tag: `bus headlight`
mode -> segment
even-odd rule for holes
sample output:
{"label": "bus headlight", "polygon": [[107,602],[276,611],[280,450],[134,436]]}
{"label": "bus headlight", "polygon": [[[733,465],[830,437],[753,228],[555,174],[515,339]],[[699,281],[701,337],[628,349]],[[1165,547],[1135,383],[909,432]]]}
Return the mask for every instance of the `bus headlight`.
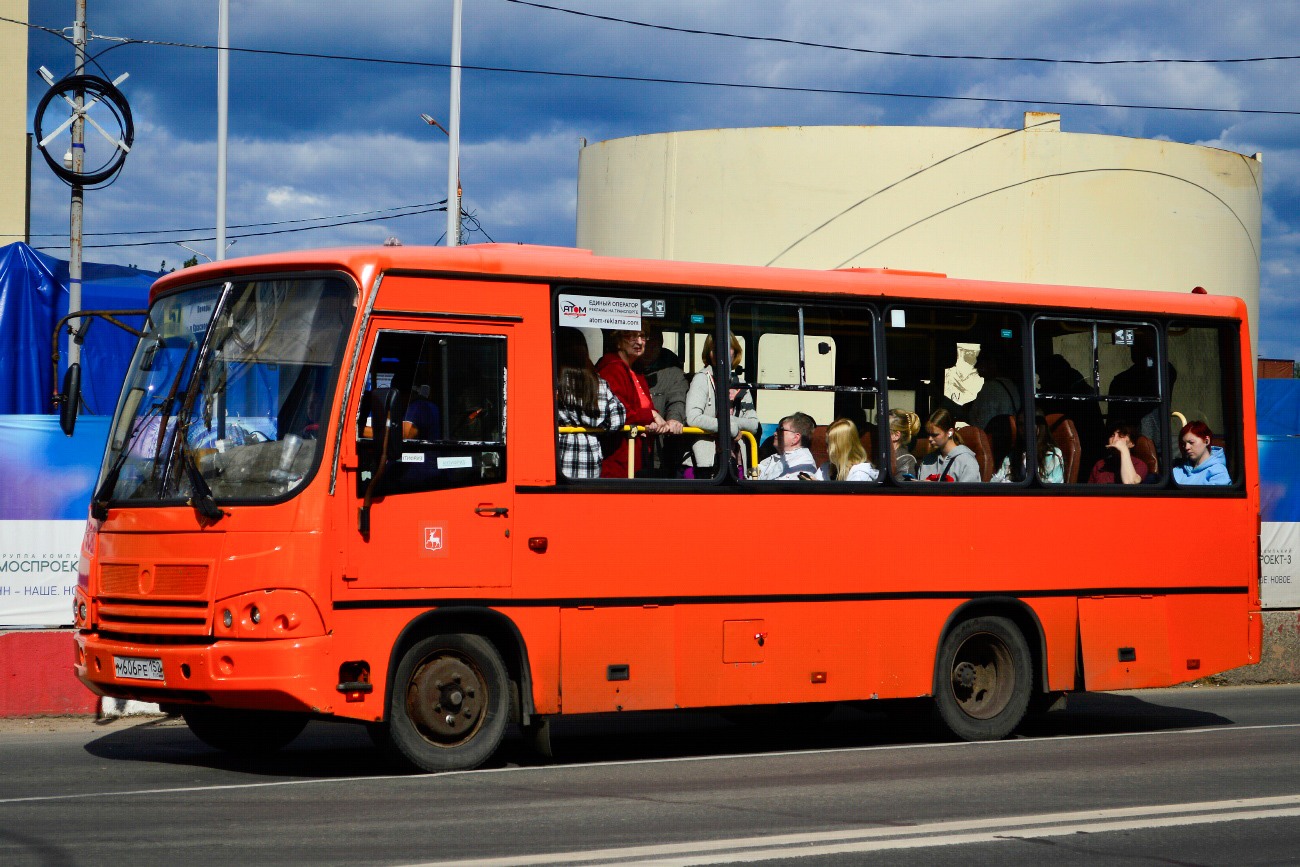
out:
{"label": "bus headlight", "polygon": [[216,638],[239,639],[270,639],[311,637],[325,634],[323,619],[312,598],[300,590],[276,589],[253,591],[223,600],[218,603],[222,613],[220,619],[213,627]]}

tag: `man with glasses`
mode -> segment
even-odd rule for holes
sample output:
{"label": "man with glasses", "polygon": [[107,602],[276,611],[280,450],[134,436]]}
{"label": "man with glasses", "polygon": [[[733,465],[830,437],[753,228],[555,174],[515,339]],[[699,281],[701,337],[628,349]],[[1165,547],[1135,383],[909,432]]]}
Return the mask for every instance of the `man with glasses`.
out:
{"label": "man with glasses", "polygon": [[817,471],[817,466],[809,447],[816,422],[812,417],[802,412],[797,412],[780,420],[778,428],[774,435],[775,454],[761,462],[758,467],[760,480],[782,480],[806,478],[811,479]]}

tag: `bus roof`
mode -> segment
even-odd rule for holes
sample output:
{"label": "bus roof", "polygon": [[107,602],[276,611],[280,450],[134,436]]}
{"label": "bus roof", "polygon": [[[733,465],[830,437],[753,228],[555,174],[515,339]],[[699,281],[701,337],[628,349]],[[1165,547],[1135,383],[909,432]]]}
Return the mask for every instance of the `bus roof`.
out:
{"label": "bus roof", "polygon": [[394,271],[509,279],[728,288],[751,291],[825,294],[1025,305],[1045,308],[1094,309],[1246,319],[1245,301],[1235,296],[1185,293],[959,279],[926,272],[858,268],[822,271],[804,269],[607,257],[582,249],[494,243],[454,247],[384,246],[315,249],[246,257],[199,265],[172,272],[155,282],[150,299],[188,283],[230,276],[307,271],[345,271],[368,293],[377,274]]}

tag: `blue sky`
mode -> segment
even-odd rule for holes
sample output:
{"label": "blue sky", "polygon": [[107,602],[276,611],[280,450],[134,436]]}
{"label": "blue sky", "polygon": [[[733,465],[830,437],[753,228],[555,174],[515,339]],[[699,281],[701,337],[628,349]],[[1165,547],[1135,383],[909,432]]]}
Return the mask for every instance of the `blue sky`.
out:
{"label": "blue sky", "polygon": [[[908,99],[646,83],[466,70],[463,83],[462,174],[467,206],[495,241],[573,245],[579,141],[684,129],[775,125],[864,124],[1018,127],[1023,110],[1061,110],[1064,131],[1158,138],[1265,155],[1260,354],[1271,358],[1300,356],[1300,116],[1053,106],[1051,100],[1300,111],[1293,85],[1300,61],[1092,66],[1068,64],[908,58],[666,31],[593,19],[504,0],[465,0],[464,65],[803,87],[1044,100],[1035,105]],[[448,71],[440,68],[234,53],[231,62],[228,222],[231,226],[366,212],[439,201],[445,197],[447,140],[418,119],[421,111],[447,121]],[[1300,5],[1289,0],[1246,0],[1232,5],[1112,0],[1028,3],[993,0],[947,3],[769,0],[754,2],[547,0],[552,6],[676,27],[911,53],[1090,59],[1238,58],[1300,54]],[[125,45],[100,58],[110,74],[131,73],[124,87],[136,119],[136,144],[117,183],[87,195],[86,244],[147,240],[158,236],[104,236],[97,233],[214,226],[216,52],[154,45]],[[451,0],[319,3],[231,0],[231,46],[445,64],[449,56]],[[217,0],[89,1],[89,23],[95,35],[209,45],[216,43]],[[400,238],[407,244],[435,242],[446,224],[443,213],[428,214],[293,233],[241,238],[229,255]],[[35,158],[32,233],[67,233],[67,189]],[[176,265],[191,254],[175,245],[89,249],[87,259],[151,267]],[[30,63],[62,75],[72,67],[72,48],[54,35],[33,31]],[[30,0],[31,22],[56,29],[71,25],[74,0]],[[212,231],[173,235],[212,255]],[[28,83],[31,110],[46,87],[35,75]],[[291,226],[228,230],[233,236]],[[33,243],[67,243],[54,237],[36,237]],[[96,39],[92,54],[115,45]]]}

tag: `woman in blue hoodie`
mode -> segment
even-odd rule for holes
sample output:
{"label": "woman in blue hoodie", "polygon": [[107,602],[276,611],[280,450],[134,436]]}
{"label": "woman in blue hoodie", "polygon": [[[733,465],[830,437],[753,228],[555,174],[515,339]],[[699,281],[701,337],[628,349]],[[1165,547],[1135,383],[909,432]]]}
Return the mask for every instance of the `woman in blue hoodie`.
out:
{"label": "woman in blue hoodie", "polygon": [[1187,423],[1179,432],[1179,445],[1183,457],[1175,461],[1173,471],[1174,480],[1181,485],[1228,485],[1232,484],[1222,447],[1211,445],[1212,434],[1207,424],[1200,420]]}

